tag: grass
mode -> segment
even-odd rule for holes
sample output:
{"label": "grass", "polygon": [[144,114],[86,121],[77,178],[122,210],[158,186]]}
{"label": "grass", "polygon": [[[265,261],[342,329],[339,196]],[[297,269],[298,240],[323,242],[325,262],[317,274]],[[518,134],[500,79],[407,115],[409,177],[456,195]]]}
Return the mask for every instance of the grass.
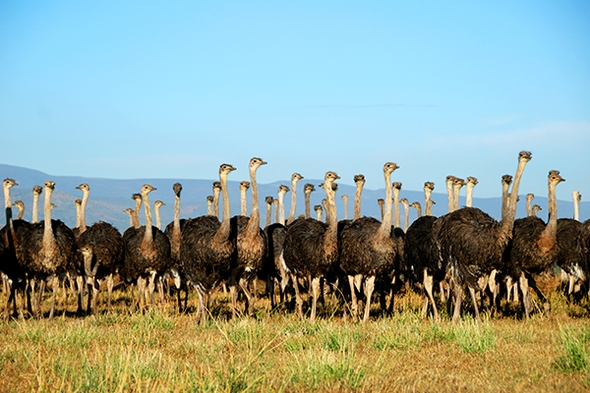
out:
{"label": "grass", "polygon": [[460,323],[454,324],[447,319],[437,322],[419,317],[421,298],[408,292],[397,303],[397,310],[392,317],[375,317],[367,324],[346,320],[330,304],[321,310],[320,319],[314,323],[297,318],[294,314],[263,312],[269,308],[266,298],[257,302],[257,318],[240,317],[234,320],[227,318],[229,299],[222,295],[213,307],[215,317],[201,324],[195,323],[194,314],[176,314],[174,302],[155,306],[144,314],[129,311],[133,296],[132,291],[119,291],[113,311],[82,318],[71,317],[76,306],[72,298],[60,306],[68,312],[51,320],[43,319],[12,320],[0,323],[0,392],[252,392],[265,391],[288,392],[327,391],[480,391],[485,392],[508,391],[590,391],[590,328],[584,307],[568,305],[556,291],[551,294],[553,310],[550,316],[536,315],[528,321],[514,317],[496,318],[484,317],[480,322],[467,317]]}

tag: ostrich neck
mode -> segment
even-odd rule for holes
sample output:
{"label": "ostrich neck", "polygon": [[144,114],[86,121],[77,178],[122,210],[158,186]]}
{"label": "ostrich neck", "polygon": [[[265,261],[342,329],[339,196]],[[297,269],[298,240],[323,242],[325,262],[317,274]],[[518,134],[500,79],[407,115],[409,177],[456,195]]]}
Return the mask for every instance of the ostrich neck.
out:
{"label": "ostrich neck", "polygon": [[291,199],[291,203],[289,216],[287,220],[287,224],[289,224],[293,222],[295,218],[296,210],[296,190],[298,180],[297,179],[293,179],[291,185],[292,185],[291,192],[292,190]]}
{"label": "ostrich neck", "polygon": [[578,197],[576,195],[574,198],[574,219],[577,221],[579,221],[579,205],[580,201]]}
{"label": "ostrich neck", "polygon": [[409,206],[406,204],[404,204],[404,215],[405,213],[404,222],[404,232],[408,230],[407,229],[409,225]]}
{"label": "ostrich neck", "polygon": [[247,206],[246,189],[242,187],[240,190],[241,210],[241,215],[243,216],[247,216]]}
{"label": "ostrich neck", "polygon": [[180,196],[176,194],[175,199],[174,209],[173,228],[173,236],[180,235]]}
{"label": "ostrich neck", "polygon": [[21,220],[23,218],[24,214],[24,208],[21,207],[23,206],[20,206],[18,207],[19,211],[17,218],[19,220]]}
{"label": "ostrich neck", "polygon": [[391,176],[389,172],[384,172],[385,186],[385,198],[384,202],[385,204],[385,208],[381,224],[379,228],[378,233],[376,237],[377,241],[390,237],[392,226],[392,192],[392,187],[390,182]]}
{"label": "ostrich neck", "polygon": [[310,192],[306,192],[305,195],[305,218],[310,218],[311,213],[310,198]]}
{"label": "ostrich neck", "polygon": [[247,230],[250,235],[256,235],[259,233],[260,225],[260,221],[259,200],[257,184],[256,177],[256,168],[250,169],[250,178],[252,193],[252,201],[251,214],[249,219],[248,224]]}
{"label": "ostrich neck", "polygon": [[4,195],[5,207],[6,221],[6,225],[10,225],[11,228],[12,226],[12,212],[10,190],[8,187],[3,187]]}
{"label": "ostrich neck", "polygon": [[284,201],[284,193],[280,192],[278,196],[278,200],[279,202],[277,211],[278,213],[278,222],[283,225],[285,224],[285,220]]}
{"label": "ostrich neck", "polygon": [[448,182],[448,180],[446,184],[447,189],[448,201],[448,211],[449,213],[454,211],[455,202],[454,201],[454,195],[453,191],[452,182]]}
{"label": "ostrich neck", "polygon": [[328,225],[324,239],[326,250],[330,248],[335,247],[337,243],[337,228],[338,224],[336,208],[335,199],[335,192],[332,188],[332,184],[330,181],[329,184],[324,183],[324,187],[326,191],[326,220]]}
{"label": "ostrich neck", "polygon": [[361,217],[361,197],[363,189],[363,183],[358,181],[355,193],[354,205],[353,214],[353,219],[355,220]]}
{"label": "ostrich neck", "polygon": [[272,208],[272,204],[268,203],[267,205],[266,214],[266,227],[270,226],[271,222]]}
{"label": "ostrich neck", "polygon": [[153,245],[153,240],[152,220],[151,209],[148,198],[148,194],[142,194],[142,197],[144,205],[145,217],[146,215],[145,229],[143,243],[143,247],[148,246],[151,248]]}
{"label": "ostrich neck", "polygon": [[417,213],[417,217],[419,218],[422,217],[422,209],[420,205],[418,203],[416,206]]}
{"label": "ostrich neck", "polygon": [[474,185],[475,184],[469,183],[466,186],[466,199],[465,206],[468,207],[472,207],[472,196]]}
{"label": "ostrich neck", "polygon": [[85,218],[87,202],[89,197],[89,193],[87,190],[83,190],[83,195],[80,212],[80,227],[79,225],[80,230],[80,234],[84,232],[87,228],[86,223],[86,218]]}
{"label": "ostrich neck", "polygon": [[[396,227],[400,227],[400,219],[399,198],[399,189],[395,188],[393,190],[393,200],[394,222],[394,226]],[[386,204],[386,209],[387,207],[391,202],[391,197],[390,195],[390,199],[385,201],[387,205]]]}
{"label": "ostrich neck", "polygon": [[[431,198],[431,193],[432,191],[428,188],[426,188],[424,192],[425,194],[425,215],[428,216],[432,215],[430,200]],[[421,215],[421,211],[420,213],[419,217]]]}
{"label": "ostrich neck", "polygon": [[52,249],[55,243],[55,239],[52,228],[51,211],[51,197],[53,190],[48,187],[45,188],[44,207],[44,224],[43,241],[42,239],[44,249],[47,251]]}
{"label": "ostrich neck", "polygon": [[160,207],[158,206],[159,207],[155,207],[155,209],[156,227],[159,229],[161,229],[161,224],[160,211]]}
{"label": "ostrich neck", "polygon": [[349,219],[348,204],[348,197],[347,197],[343,199],[344,205],[344,219],[347,220]]}
{"label": "ostrich neck", "polygon": [[557,203],[555,195],[555,191],[556,183],[550,183],[548,187],[548,221],[542,236],[553,239],[556,237],[557,221]]}
{"label": "ostrich neck", "polygon": [[75,204],[76,212],[76,228],[80,228],[81,224],[81,204],[77,203]]}
{"label": "ostrich neck", "polygon": [[219,218],[219,191],[220,190],[216,189],[214,191],[214,198],[213,203],[214,213],[215,217]]}
{"label": "ostrich neck", "polygon": [[134,224],[135,228],[139,228],[141,225],[140,226],[139,213],[140,207],[142,202],[141,199],[137,199],[135,209],[133,215],[134,215],[133,220],[134,218]]}
{"label": "ostrich neck", "polygon": [[518,192],[521,179],[528,160],[519,160],[510,195],[508,199],[508,204],[505,216],[501,219],[502,225],[501,225],[503,233],[507,239],[510,237],[513,229],[514,221],[516,213],[516,206],[518,198]]}
{"label": "ostrich neck", "polygon": [[531,204],[532,200],[530,198],[526,198],[526,211],[527,217],[531,216],[532,212],[531,211]]}
{"label": "ostrich neck", "polygon": [[229,195],[227,187],[227,174],[223,173],[220,174],[221,190],[223,206],[223,213],[222,218],[221,225],[216,233],[214,241],[217,241],[218,243],[226,241],[229,237],[230,231],[230,206]]}
{"label": "ostrich neck", "polygon": [[32,223],[37,223],[38,221],[38,206],[39,194],[36,192],[34,192],[33,195],[32,218]]}
{"label": "ostrich neck", "polygon": [[459,209],[459,200],[460,188],[462,187],[456,186],[454,187],[453,188],[453,211]]}

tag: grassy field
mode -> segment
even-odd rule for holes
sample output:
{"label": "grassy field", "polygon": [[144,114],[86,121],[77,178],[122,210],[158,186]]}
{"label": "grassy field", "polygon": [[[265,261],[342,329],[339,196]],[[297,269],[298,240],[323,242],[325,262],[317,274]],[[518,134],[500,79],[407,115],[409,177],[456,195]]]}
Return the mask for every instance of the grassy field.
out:
{"label": "grassy field", "polygon": [[74,318],[75,304],[73,298],[62,301],[54,320],[40,319],[14,320],[0,323],[0,392],[226,392],[269,391],[298,392],[316,391],[485,392],[573,392],[590,390],[590,322],[586,306],[569,306],[562,295],[554,290],[550,294],[553,310],[550,316],[535,315],[529,320],[484,317],[481,323],[468,318],[455,325],[446,318],[440,323],[420,318],[421,298],[411,292],[400,298],[393,317],[376,317],[367,325],[344,319],[332,303],[321,308],[320,319],[314,324],[288,313],[270,313],[268,299],[259,299],[256,318],[241,317],[228,321],[228,297],[221,294],[213,307],[213,314],[219,316],[199,325],[191,313],[178,315],[173,302],[156,306],[144,314],[129,311],[133,294],[130,290],[117,292],[113,310],[82,318]]}

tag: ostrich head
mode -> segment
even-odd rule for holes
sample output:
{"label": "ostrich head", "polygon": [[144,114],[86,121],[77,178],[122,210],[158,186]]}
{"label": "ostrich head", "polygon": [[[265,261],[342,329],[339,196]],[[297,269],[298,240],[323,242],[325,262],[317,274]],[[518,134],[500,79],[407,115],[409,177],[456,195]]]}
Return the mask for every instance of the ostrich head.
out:
{"label": "ostrich head", "polygon": [[315,188],[313,184],[308,183],[304,185],[304,193],[306,194],[310,194],[310,193],[315,191]]}
{"label": "ostrich head", "polygon": [[272,204],[274,200],[275,199],[271,196],[266,196],[265,199],[265,203],[269,205],[273,205]]}
{"label": "ostrich head", "polygon": [[179,197],[182,190],[182,185],[178,182],[173,185],[173,190],[176,196]]}
{"label": "ostrich head", "polygon": [[354,180],[355,184],[360,185],[364,185],[365,181],[365,176],[363,174],[359,174],[354,176]]}
{"label": "ostrich head", "polygon": [[435,186],[434,182],[430,182],[428,181],[424,183],[424,189],[425,191],[428,190],[431,192],[433,191]]}
{"label": "ostrich head", "polygon": [[90,188],[88,184],[87,183],[83,183],[78,186],[74,187],[77,189],[81,190],[83,192],[89,192],[90,190]]}
{"label": "ostrich head", "polygon": [[18,186],[18,183],[14,180],[9,178],[5,178],[3,182],[3,188],[8,189],[12,188],[14,186]]}

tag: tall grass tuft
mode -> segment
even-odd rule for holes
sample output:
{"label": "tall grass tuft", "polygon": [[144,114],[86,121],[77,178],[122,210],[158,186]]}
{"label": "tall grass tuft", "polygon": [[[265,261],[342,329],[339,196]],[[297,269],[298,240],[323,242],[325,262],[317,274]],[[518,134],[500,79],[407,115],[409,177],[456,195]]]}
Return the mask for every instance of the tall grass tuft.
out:
{"label": "tall grass tuft", "polygon": [[565,372],[570,371],[574,371],[578,372],[587,371],[590,363],[590,330],[586,328],[587,329],[560,329],[558,341],[560,355],[556,361],[555,364],[558,369]]}

